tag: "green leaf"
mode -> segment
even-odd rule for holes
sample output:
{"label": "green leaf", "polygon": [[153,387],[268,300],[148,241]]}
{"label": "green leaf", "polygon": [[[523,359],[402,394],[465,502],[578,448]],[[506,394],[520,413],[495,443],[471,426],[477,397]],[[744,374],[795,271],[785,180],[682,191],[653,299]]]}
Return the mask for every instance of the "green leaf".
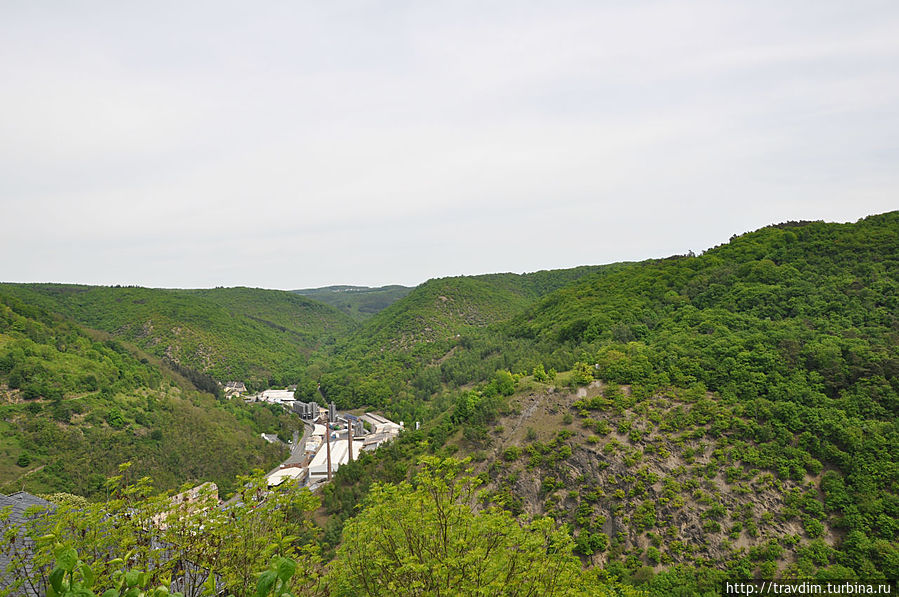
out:
{"label": "green leaf", "polygon": [[216,579],[214,571],[210,570],[209,574],[203,584],[204,590],[204,595],[206,590],[211,595],[216,595]]}
{"label": "green leaf", "polygon": [[96,577],[92,569],[86,564],[82,564],[80,569],[84,582],[87,587],[93,587]]}
{"label": "green leaf", "polygon": [[61,549],[57,549],[55,552],[56,561],[58,566],[68,572],[73,571],[78,561],[78,555],[76,550],[71,547],[64,547]]}
{"label": "green leaf", "polygon": [[57,567],[49,574],[49,581],[52,588],[56,593],[60,593],[62,591],[62,587],[63,579],[65,575],[66,571],[61,567]]}
{"label": "green leaf", "polygon": [[101,597],[119,597],[119,593],[116,589],[112,588],[104,592]]}
{"label": "green leaf", "polygon": [[264,597],[268,596],[277,580],[277,573],[273,570],[268,570],[260,575],[257,585],[257,589],[256,593],[257,597]]}
{"label": "green leaf", "polygon": [[128,587],[133,587],[137,586],[140,582],[141,578],[140,572],[135,570],[130,570],[125,573],[125,582]]}
{"label": "green leaf", "polygon": [[281,557],[277,561],[276,565],[277,569],[277,576],[286,584],[295,572],[297,566],[294,561],[288,558]]}

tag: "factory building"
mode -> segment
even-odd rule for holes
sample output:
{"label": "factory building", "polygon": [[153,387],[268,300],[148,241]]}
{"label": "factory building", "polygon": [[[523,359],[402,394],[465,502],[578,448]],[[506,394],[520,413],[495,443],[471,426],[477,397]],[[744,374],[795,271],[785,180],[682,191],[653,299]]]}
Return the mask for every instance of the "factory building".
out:
{"label": "factory building", "polygon": [[321,412],[320,407],[316,402],[310,402],[294,401],[292,407],[294,412],[304,419],[309,420],[313,420],[318,418]]}
{"label": "factory building", "polygon": [[[328,469],[327,465],[328,459],[328,451],[327,446],[322,446],[318,451],[309,466],[309,479],[310,483],[327,479]],[[347,463],[349,459],[348,446],[348,440],[332,440],[330,448],[332,474],[336,472],[340,466]],[[363,447],[363,441],[357,441],[353,440],[353,454],[360,454]]]}

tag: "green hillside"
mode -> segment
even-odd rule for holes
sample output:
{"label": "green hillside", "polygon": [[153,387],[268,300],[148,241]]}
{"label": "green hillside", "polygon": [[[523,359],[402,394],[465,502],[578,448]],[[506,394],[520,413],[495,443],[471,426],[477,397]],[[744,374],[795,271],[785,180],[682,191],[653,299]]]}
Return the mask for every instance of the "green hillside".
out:
{"label": "green hillside", "polygon": [[530,304],[531,298],[495,282],[503,278],[486,280],[478,277],[455,277],[429,280],[415,289],[410,295],[390,307],[368,322],[356,335],[364,342],[406,351],[420,344],[444,340],[470,327],[483,327],[491,323],[507,319]]}
{"label": "green hillside", "polygon": [[[9,285],[0,337],[0,381],[7,383],[2,449],[17,461],[23,453],[48,467],[21,466],[40,488],[61,477],[64,446],[110,445],[109,463],[126,447],[160,462],[160,472],[197,478],[224,472],[191,469],[188,454],[212,447],[224,454],[235,448],[231,430],[290,425],[266,410],[220,405],[150,359],[119,343],[85,332],[64,317],[88,323],[159,355],[218,375],[220,362],[298,384],[299,395],[325,396],[343,408],[375,408],[397,420],[424,422],[384,448],[339,469],[335,481],[322,489],[323,552],[345,556],[353,547],[341,539],[342,528],[373,529],[371,516],[402,517],[393,499],[412,499],[412,486],[400,484],[421,473],[422,456],[467,456],[484,491],[463,506],[482,512],[504,511],[527,526],[547,515],[596,580],[615,577],[652,595],[718,594],[723,579],[770,578],[866,579],[899,578],[899,264],[899,211],[844,224],[790,222],[741,235],[700,255],[527,274],[498,274],[430,280],[359,325],[334,309],[295,295],[246,289],[188,291]],[[79,489],[95,487],[75,469],[64,469]],[[215,424],[198,420],[200,415],[225,417]],[[369,514],[349,523],[366,503]],[[189,423],[161,418],[167,411]]]}
{"label": "green hillside", "polygon": [[[386,409],[389,414],[401,419],[421,417],[431,407],[425,402],[443,383],[439,370],[440,364],[477,338],[495,337],[489,327],[510,319],[540,297],[577,279],[618,266],[584,266],[576,268],[520,274],[507,273],[432,279],[417,287],[405,297],[371,318],[355,331],[341,339],[331,348],[318,354],[302,383],[310,391],[320,381],[322,393],[342,407],[368,405]],[[478,381],[476,377],[461,382]],[[480,361],[494,363],[494,359]]]}
{"label": "green hillside", "polygon": [[[411,385],[430,379],[430,423],[405,446],[406,459],[427,451],[471,455],[488,486],[487,502],[523,516],[547,515],[571,527],[584,562],[663,596],[677,587],[713,592],[724,578],[897,578],[899,572],[899,382],[899,211],[848,224],[788,223],[742,235],[699,256],[680,256],[608,268],[549,294],[483,333],[470,335],[437,363],[409,363]],[[395,477],[398,466],[375,458],[341,474],[324,501],[337,521],[346,515],[360,484]]]}
{"label": "green hillside", "polygon": [[313,299],[337,308],[357,321],[364,321],[410,293],[414,288],[397,285],[392,285],[374,288],[359,286],[340,285],[318,288],[293,290],[293,292]]}
{"label": "green hillside", "polygon": [[510,318],[523,310],[537,299],[582,277],[604,269],[598,266],[585,266],[566,270],[543,271],[527,274],[505,273],[432,279],[417,287],[404,299],[394,304],[359,330],[357,336],[367,342],[406,350],[420,344],[447,339],[472,328],[481,328]]}
{"label": "green hillside", "polygon": [[120,463],[133,460],[132,475],[151,475],[160,488],[175,488],[188,481],[213,480],[225,490],[234,487],[235,476],[255,468],[269,468],[285,456],[282,450],[261,440],[259,432],[279,432],[286,438],[299,422],[260,405],[246,406],[240,402],[222,403],[210,394],[197,391],[193,384],[164,367],[158,360],[120,342],[86,330],[43,309],[25,303],[0,291],[0,466],[0,493],[23,489],[34,492],[64,491],[90,496],[102,493],[104,480],[117,472]]}
{"label": "green hillside", "polygon": [[100,287],[48,284],[0,284],[0,289],[25,301],[59,313],[89,327],[107,332],[118,338],[132,342],[148,352],[188,368],[205,373],[220,381],[241,380],[257,387],[267,386],[270,381],[286,384],[296,377],[313,350],[355,326],[351,319],[336,309],[288,292],[245,288],[220,288],[208,290],[174,290],[133,287]]}

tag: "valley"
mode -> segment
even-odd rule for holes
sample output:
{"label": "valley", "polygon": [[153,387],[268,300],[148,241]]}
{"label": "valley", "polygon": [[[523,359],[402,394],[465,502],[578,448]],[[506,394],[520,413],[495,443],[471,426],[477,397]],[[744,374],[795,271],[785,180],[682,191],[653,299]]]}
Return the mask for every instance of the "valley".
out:
{"label": "valley", "polygon": [[285,447],[261,439],[263,432],[288,440],[305,425],[289,408],[224,395],[224,383],[243,384],[249,393],[288,386],[286,402],[334,404],[347,424],[366,411],[407,425],[393,440],[338,466],[332,482],[320,486],[307,506],[310,526],[288,551],[295,555],[311,548],[325,561],[354,557],[344,532],[364,532],[370,517],[406,500],[422,500],[410,481],[477,487],[452,499],[462,514],[498,524],[549,524],[560,532],[582,571],[573,587],[664,595],[681,586],[686,594],[714,591],[728,578],[871,579],[899,577],[899,346],[899,211],[844,224],[789,222],[746,233],[701,254],[562,270],[433,279],[366,307],[315,302],[322,293],[361,296],[370,290],[342,287],[304,293],[252,289],[172,290],[39,284],[0,284],[1,491],[69,492],[99,503],[105,498],[104,482],[124,460],[131,460],[134,480],[149,474],[161,491],[214,480],[227,498],[241,493],[236,477],[255,469],[271,471],[289,456]]}

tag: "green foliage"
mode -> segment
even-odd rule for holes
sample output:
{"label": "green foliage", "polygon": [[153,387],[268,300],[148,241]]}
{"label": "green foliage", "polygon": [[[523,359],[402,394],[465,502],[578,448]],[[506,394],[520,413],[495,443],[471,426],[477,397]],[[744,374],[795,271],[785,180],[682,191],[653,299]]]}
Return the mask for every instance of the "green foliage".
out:
{"label": "green foliage", "polygon": [[[499,369],[544,383],[547,369],[561,370],[557,384],[587,385],[594,377],[603,380],[603,394],[574,404],[605,458],[617,458],[632,473],[643,459],[678,457],[687,465],[676,481],[664,479],[664,505],[645,498],[652,481],[640,477],[604,491],[613,500],[610,508],[628,532],[658,528],[658,533],[677,538],[678,530],[667,522],[667,508],[683,509],[690,494],[722,472],[739,500],[757,491],[780,491],[821,476],[821,496],[803,493],[784,512],[805,528],[804,542],[833,530],[859,531],[852,541],[837,545],[841,564],[861,574],[886,572],[899,534],[897,499],[899,464],[891,447],[899,444],[896,416],[899,412],[899,345],[895,341],[899,303],[899,212],[844,225],[812,223],[758,230],[700,255],[605,267],[539,298],[464,326],[466,309],[491,302],[476,280],[454,279],[432,282],[370,321],[372,326],[344,344],[346,353],[358,360],[356,378],[345,376],[342,387],[362,387],[359,381],[375,376],[394,391],[389,408],[420,410],[443,392],[457,400],[452,423],[463,427],[465,437],[487,436],[486,429],[469,421]],[[699,592],[718,589],[695,575],[732,565],[736,575],[754,573],[737,555],[703,562],[688,542],[674,557],[701,570],[652,576],[635,555],[614,552],[625,545],[622,538],[608,558],[607,570],[653,587],[672,587],[673,577]],[[774,529],[774,514],[727,519],[727,509],[712,492],[702,491],[699,522],[712,544],[726,549],[722,527],[739,539],[752,541]],[[561,443],[550,451],[533,430],[527,434],[527,468],[552,492],[559,490]],[[677,397],[677,407],[649,412],[644,401]],[[582,554],[588,555],[594,530],[581,527],[576,541]],[[546,503],[547,510],[564,516],[564,499],[555,492]],[[645,562],[670,564],[672,555],[661,552]],[[369,399],[343,389],[347,405]],[[506,505],[514,491],[503,487],[494,494]],[[623,442],[601,438],[614,430],[627,436]],[[332,361],[328,366],[344,366],[349,359]]]}
{"label": "green foliage", "polygon": [[601,532],[592,532],[588,530],[581,530],[575,538],[575,546],[574,550],[578,553],[587,556],[606,551],[609,545],[608,536]]}
{"label": "green foliage", "polygon": [[638,531],[642,531],[646,529],[651,529],[655,527],[657,522],[655,503],[650,501],[645,501],[636,508],[635,514],[632,520],[636,526]]}
{"label": "green foliage", "polygon": [[[830,468],[821,481],[825,508],[815,496],[791,506],[811,539],[826,531],[824,508],[837,516],[834,522],[867,538],[878,536],[893,544],[898,539],[899,465],[894,447],[899,440],[896,418],[899,413],[899,344],[894,340],[899,318],[899,211],[844,225],[809,223],[786,227],[771,227],[741,236],[698,257],[679,257],[622,266],[585,278],[542,299],[514,318],[506,329],[514,339],[532,339],[542,355],[565,350],[578,356],[579,363],[597,362],[601,379],[662,390],[676,386],[689,388],[690,399],[699,407],[670,414],[659,421],[660,431],[690,431],[709,424],[713,438],[732,431],[751,446],[738,449],[742,465],[776,472],[770,486],[778,479],[801,482]],[[575,405],[581,412],[633,406],[608,395]],[[879,569],[888,559],[861,549],[853,563],[858,571]],[[749,419],[736,425],[732,416],[718,414],[717,402],[736,405],[735,412]],[[718,532],[718,522],[710,518],[703,523],[708,532]],[[759,534],[754,521],[745,521],[748,534]]]}
{"label": "green foliage", "polygon": [[[60,504],[55,511],[31,519],[24,530],[34,539],[34,566],[30,575],[33,583],[48,577],[55,595],[88,595],[92,589],[107,590],[103,595],[164,595],[174,580],[189,594],[197,594],[205,587],[238,595],[270,594],[259,590],[277,588],[277,595],[288,593],[308,595],[321,594],[323,569],[316,540],[317,532],[309,517],[319,502],[310,492],[288,483],[268,491],[262,474],[239,478],[240,494],[227,508],[221,508],[213,487],[208,484],[179,496],[155,495],[148,477],[126,486],[122,475],[106,482],[110,498],[100,503]],[[23,548],[21,542],[1,547],[13,562],[21,562],[15,550]],[[273,569],[276,582],[269,584],[261,582]],[[12,526],[5,531],[14,537],[20,530]]]}
{"label": "green foliage", "polygon": [[[498,369],[522,376],[538,365],[536,354],[522,342],[519,347],[527,352],[517,355],[506,340],[497,335],[495,325],[509,319],[539,298],[571,281],[603,268],[598,266],[519,275],[502,274],[429,280],[367,321],[358,331],[342,338],[313,357],[309,370],[314,370],[323,394],[344,409],[364,405],[381,409],[389,416],[404,420],[421,420],[433,415],[426,402],[444,387],[457,388],[479,382],[486,382],[485,392],[508,392],[508,381],[495,378]],[[545,366],[569,368],[570,363],[565,359],[548,358]]]}
{"label": "green foliage", "polygon": [[241,402],[222,403],[150,363],[139,351],[112,340],[96,340],[90,332],[41,308],[0,292],[0,382],[18,375],[15,385],[35,390],[30,403],[0,403],[0,436],[13,441],[6,445],[13,457],[0,460],[0,490],[26,489],[36,493],[60,491],[96,497],[104,494],[103,478],[114,473],[119,462],[134,461],[136,475],[153,475],[162,488],[173,488],[190,478],[215,481],[225,490],[231,488],[235,474],[256,468],[269,468],[284,457],[282,449],[260,440],[259,432],[290,431],[302,425],[295,417],[285,414],[276,415],[259,405],[245,405]]}
{"label": "green foliage", "polygon": [[586,363],[580,362],[575,362],[570,380],[571,385],[576,386],[581,386],[586,385],[594,379],[592,366]]}
{"label": "green foliage", "polygon": [[119,339],[132,342],[159,358],[164,358],[189,371],[205,373],[220,381],[242,380],[254,386],[284,385],[293,383],[303,370],[308,356],[315,348],[356,326],[347,316],[333,308],[289,292],[246,288],[221,288],[206,290],[178,290],[131,287],[99,287],[51,284],[2,284],[0,292],[49,311],[57,312],[86,326],[112,334]]}
{"label": "green foliage", "polygon": [[260,574],[257,582],[256,593],[256,597],[266,597],[269,595],[276,597],[293,597],[289,590],[290,582],[297,569],[297,563],[289,558],[281,557],[277,557],[272,562],[268,569]]}
{"label": "green foliage", "polygon": [[[77,550],[57,542],[53,548],[56,565],[49,574],[46,589],[47,597],[98,597],[94,591],[96,576],[91,567],[79,559]],[[170,593],[168,587],[163,585],[152,587],[149,573],[136,570],[117,570],[110,580],[112,587],[102,592],[101,597],[184,597],[182,592]]]}
{"label": "green foliage", "polygon": [[[176,401],[207,405],[182,384],[177,394],[157,365],[140,362],[124,344],[82,332],[53,313],[60,313],[132,340],[159,353],[171,342],[194,385],[203,385],[202,371],[264,383],[276,375],[298,385],[297,396],[310,399],[320,392],[343,408],[366,406],[398,419],[426,421],[426,430],[409,435],[387,450],[391,457],[368,456],[342,470],[323,494],[331,520],[325,530],[329,547],[337,544],[341,528],[376,480],[397,483],[407,479],[413,460],[421,454],[475,449],[489,460],[492,421],[518,404],[513,396],[554,380],[560,386],[603,381],[603,394],[575,402],[575,412],[584,417],[574,436],[544,443],[528,428],[525,469],[520,471],[517,451],[493,450],[502,463],[483,462],[497,504],[521,514],[525,509],[508,472],[534,475],[552,493],[524,499],[546,500],[546,510],[563,518],[578,505],[567,470],[585,472],[583,458],[621,465],[620,482],[592,492],[614,518],[617,530],[604,561],[606,573],[638,582],[656,594],[708,593],[728,574],[742,578],[757,571],[803,577],[842,573],[846,577],[895,576],[899,535],[899,426],[899,341],[899,211],[848,224],[796,223],[749,232],[703,254],[577,270],[430,280],[358,326],[321,322],[308,336],[293,318],[312,309],[251,290],[165,292],[140,289],[3,286],[0,313],[0,379],[29,404],[4,405],[0,432],[14,431],[0,473],[7,475],[22,454],[30,455],[34,469],[49,462],[46,446],[69,442],[68,427],[103,429],[89,441],[113,450],[126,439],[138,450],[173,440],[167,419],[157,413]],[[798,558],[790,564],[763,556],[755,561],[726,542],[740,540],[773,553],[766,540],[780,528],[781,518],[803,528],[797,539],[780,543]],[[708,547],[682,540],[670,518],[671,510],[683,511],[694,496]],[[593,514],[574,515],[577,553],[592,556],[602,540]],[[641,461],[679,459],[684,465],[662,481],[662,498],[653,505],[654,480],[641,472]],[[728,511],[755,491],[783,494],[783,512]],[[671,539],[671,549],[643,554],[627,548],[640,528]],[[224,369],[201,349],[219,337],[230,359]],[[220,405],[246,426],[262,426],[261,414]],[[58,463],[27,478],[63,477]],[[726,498],[714,489],[719,472],[731,487]],[[645,563],[667,565],[673,561],[690,563],[654,573]],[[840,536],[829,553],[809,546]],[[578,436],[598,445],[573,453]],[[246,346],[229,345],[231,335],[247,334]],[[85,473],[66,471],[82,487]],[[228,313],[229,332],[219,327]],[[93,313],[102,306],[114,314]]]}
{"label": "green foliage", "polygon": [[398,593],[422,595],[586,595],[609,594],[609,586],[589,583],[582,573],[579,561],[571,555],[573,542],[565,532],[554,528],[552,521],[544,518],[522,525],[506,512],[494,510],[476,512],[471,508],[477,481],[464,472],[464,462],[426,457],[414,484],[374,485],[368,497],[365,510],[344,527],[344,538],[329,573],[333,595],[394,595]]}
{"label": "green foliage", "polygon": [[498,370],[491,381],[485,389],[485,393],[497,393],[503,396],[511,396],[515,391],[516,381],[512,374],[506,370]]}

